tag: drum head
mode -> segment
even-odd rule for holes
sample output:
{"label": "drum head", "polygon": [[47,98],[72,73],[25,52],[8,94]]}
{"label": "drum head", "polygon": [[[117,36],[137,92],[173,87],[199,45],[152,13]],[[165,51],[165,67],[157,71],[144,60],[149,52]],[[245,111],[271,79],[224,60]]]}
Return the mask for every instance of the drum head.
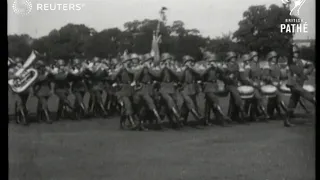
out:
{"label": "drum head", "polygon": [[239,85],[238,90],[241,94],[249,94],[254,92],[254,88],[250,86],[240,86]]}
{"label": "drum head", "polygon": [[261,91],[266,94],[272,94],[276,92],[277,88],[275,86],[271,85],[266,85],[261,87]]}
{"label": "drum head", "polygon": [[304,85],[303,88],[304,89],[309,92],[312,93],[316,92],[315,91],[315,90],[314,86],[310,85]]}

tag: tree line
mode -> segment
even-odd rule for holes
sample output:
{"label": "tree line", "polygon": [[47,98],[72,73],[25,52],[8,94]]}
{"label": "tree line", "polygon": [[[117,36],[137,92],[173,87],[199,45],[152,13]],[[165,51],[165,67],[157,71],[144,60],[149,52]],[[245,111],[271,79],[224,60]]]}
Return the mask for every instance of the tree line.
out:
{"label": "tree line", "polygon": [[[219,37],[212,38],[202,36],[200,32],[197,28],[186,29],[184,22],[180,20],[176,20],[170,25],[161,23],[160,28],[160,32],[162,36],[160,47],[160,52],[168,52],[174,55],[178,61],[184,55],[190,55],[199,60],[203,57],[199,47],[209,50],[217,54],[219,59],[224,59],[225,53],[229,51],[234,51],[238,53],[245,53],[255,50],[263,56],[272,50],[277,51],[280,55],[287,56],[289,47],[290,38],[293,34],[280,32],[280,24],[284,23],[286,19],[299,17],[290,17],[288,8],[272,5],[268,7],[261,5],[259,6],[251,6],[243,14],[243,18],[238,24],[238,28],[234,33],[230,32]],[[136,20],[124,23],[124,31],[117,28],[109,28],[98,32],[93,28],[88,27],[83,24],[68,24],[59,29],[52,30],[48,35],[35,39],[26,34],[8,36],[8,51],[10,57],[18,57],[27,58],[32,49],[47,54],[47,61],[60,58],[68,60],[74,58],[91,58],[96,57],[106,58],[117,57],[125,51],[134,52],[140,54],[148,53],[151,49],[151,43],[153,32],[156,28],[158,24],[158,20],[150,19]],[[310,47],[303,47],[301,51],[303,58],[313,61],[315,52],[314,45]]]}

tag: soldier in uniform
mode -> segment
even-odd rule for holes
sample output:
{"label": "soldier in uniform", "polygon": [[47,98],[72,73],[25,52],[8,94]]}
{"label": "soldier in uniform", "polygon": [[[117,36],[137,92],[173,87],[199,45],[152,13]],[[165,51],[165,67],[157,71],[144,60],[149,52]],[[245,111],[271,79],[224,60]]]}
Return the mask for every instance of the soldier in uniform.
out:
{"label": "soldier in uniform", "polygon": [[39,122],[43,120],[43,118],[45,119],[46,123],[52,124],[52,121],[50,117],[50,112],[48,106],[48,100],[53,93],[53,91],[50,78],[48,78],[49,73],[49,69],[42,60],[38,60],[36,64],[35,65],[39,75],[34,85],[34,93],[38,100],[37,117],[37,118]]}
{"label": "soldier in uniform", "polygon": [[243,64],[242,71],[240,71],[240,81],[243,85],[247,85],[251,86],[255,88],[253,100],[254,100],[254,108],[252,113],[252,117],[255,120],[256,115],[257,111],[263,112],[264,117],[265,115],[264,119],[266,122],[268,118],[269,120],[269,117],[263,105],[263,97],[261,93],[260,94],[261,82],[260,80],[261,76],[261,70],[260,65],[257,59],[258,59],[258,53],[254,51],[249,54],[245,54],[242,56]]}
{"label": "soldier in uniform", "polygon": [[200,114],[198,111],[196,97],[197,93],[196,84],[196,80],[198,75],[194,68],[195,59],[188,55],[183,57],[183,66],[184,64],[183,73],[181,79],[182,83],[182,87],[181,94],[183,98],[183,104],[181,108],[181,112],[182,116],[184,119],[184,124],[186,124],[188,117],[188,113],[191,112],[198,122],[203,123],[203,125],[209,125],[208,121],[204,121],[204,119]]}
{"label": "soldier in uniform", "polygon": [[74,109],[74,108],[68,98],[70,85],[69,82],[69,71],[65,64],[65,61],[61,59],[57,61],[57,64],[58,72],[53,74],[54,88],[55,94],[58,96],[59,100],[57,115],[56,121],[60,119],[65,108],[66,107],[68,107],[71,111],[73,115]]}
{"label": "soldier in uniform", "polygon": [[175,70],[169,68],[168,63],[172,58],[170,54],[166,53],[161,54],[161,58],[160,73],[158,77],[160,84],[159,94],[161,98],[164,103],[161,107],[160,117],[161,116],[162,120],[167,114],[170,121],[171,120],[172,125],[177,125],[181,124],[183,120],[180,115],[177,109],[177,100],[175,96],[176,91],[175,82],[177,82],[179,78],[178,77]]}
{"label": "soldier in uniform", "polygon": [[313,67],[311,63],[306,62],[299,58],[299,50],[297,46],[293,46],[293,57],[292,62],[289,62],[289,77],[287,85],[291,90],[291,94],[288,106],[288,110],[287,117],[285,120],[284,125],[285,127],[289,127],[293,125],[290,122],[290,115],[294,113],[293,112],[296,106],[299,101],[300,97],[302,97],[315,105],[316,104],[316,100],[314,95],[307,91],[303,88],[304,83],[308,78],[308,74],[309,76],[312,72],[314,67]]}
{"label": "soldier in uniform", "polygon": [[[131,125],[131,129],[136,129],[137,126],[135,125],[134,118],[134,114],[132,105],[133,89],[131,85],[134,76],[129,64],[132,58],[136,58],[137,54],[132,54],[131,57],[127,56],[125,56],[123,60],[122,65],[118,65],[114,71],[110,75],[111,80],[117,83],[118,83],[119,89],[116,93],[119,102],[122,106],[120,121],[120,129],[124,129],[126,119],[128,119]],[[140,126],[140,130],[142,130],[143,126]]]}
{"label": "soldier in uniform", "polygon": [[218,70],[216,69],[220,68],[213,62],[217,62],[217,58],[215,54],[210,54],[205,57],[205,59],[208,63],[209,66],[207,67],[205,71],[201,74],[202,80],[204,83],[203,91],[205,95],[206,103],[206,111],[207,109],[206,116],[207,122],[209,122],[210,114],[208,111],[214,110],[213,111],[217,117],[221,120],[223,126],[224,124],[225,126],[225,121],[230,122],[230,118],[225,115],[221,109],[218,96],[216,96],[215,92],[219,91],[218,83],[217,82],[219,77]]}
{"label": "soldier in uniform", "polygon": [[150,63],[151,62],[153,61],[153,57],[149,54],[145,54],[141,63],[143,67],[136,71],[134,79],[136,84],[138,87],[135,92],[135,96],[136,96],[138,100],[138,104],[143,105],[138,107],[140,108],[145,106],[147,110],[153,111],[152,112],[157,121],[157,124],[162,124],[162,121],[158,112],[156,108],[156,105],[153,98],[154,98],[154,86],[153,81],[156,77],[153,76],[154,72],[149,72],[152,71]]}
{"label": "soldier in uniform", "polygon": [[[24,91],[20,93],[14,93],[16,98],[16,102],[15,104],[17,113],[19,113],[16,116],[17,119],[15,120],[19,123],[21,123],[24,125],[28,125],[28,119],[27,121],[28,111],[26,105],[28,98],[30,94],[30,88],[29,88]],[[21,68],[22,68],[23,64],[23,59],[18,57],[15,59],[16,65],[14,69],[16,69],[13,71],[14,73]]]}
{"label": "soldier in uniform", "polygon": [[[236,61],[237,57],[236,53],[232,52],[228,52],[227,55],[226,59],[227,63],[225,64],[225,68],[221,68],[219,73],[223,74],[222,75],[221,78],[230,94],[230,100],[229,105],[232,110],[238,110],[236,111],[240,114],[239,121],[243,123],[247,123],[246,118],[246,114],[244,108],[244,103],[240,96],[240,95],[237,88],[239,83],[239,77],[240,79],[239,70],[240,70],[238,62]],[[236,115],[236,113],[231,113],[232,115]]]}
{"label": "soldier in uniform", "polygon": [[[15,115],[16,121],[17,123],[21,123],[24,125],[28,125],[27,117],[26,117],[28,112],[27,111],[26,104],[29,96],[29,92],[27,89],[26,91],[19,93],[14,93],[13,91],[13,94],[16,100],[15,105]],[[16,58],[13,62],[11,66],[8,71],[8,79],[16,79],[21,77],[16,77],[15,74],[21,67],[22,69],[22,59],[20,58]]]}
{"label": "soldier in uniform", "polygon": [[[282,81],[286,80],[286,73],[281,73],[281,68],[278,63],[278,56],[276,52],[272,51],[268,53],[267,58],[268,64],[264,67],[263,68],[262,72],[262,76],[261,78],[265,84],[275,85],[273,86],[279,87]],[[287,107],[283,100],[282,93],[278,90],[277,92],[276,90],[275,104],[271,101],[268,102],[268,112],[271,117],[273,115],[274,107],[274,106],[278,113],[281,117],[281,109],[287,113]]]}
{"label": "soldier in uniform", "polygon": [[77,116],[77,119],[79,119],[81,115],[85,116],[88,114],[87,109],[83,101],[84,96],[87,90],[88,90],[87,85],[84,80],[84,74],[85,68],[80,61],[80,60],[76,58],[77,59],[73,59],[72,66],[70,72],[70,78],[72,82],[71,90],[75,97],[75,104],[74,104]]}

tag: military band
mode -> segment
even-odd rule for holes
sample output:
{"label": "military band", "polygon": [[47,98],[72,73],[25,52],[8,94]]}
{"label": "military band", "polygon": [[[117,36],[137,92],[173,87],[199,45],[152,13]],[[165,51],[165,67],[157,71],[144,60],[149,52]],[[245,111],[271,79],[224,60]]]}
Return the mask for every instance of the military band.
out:
{"label": "military band", "polygon": [[[188,125],[189,113],[195,118],[200,126],[209,126],[217,120],[222,126],[234,121],[247,124],[260,118],[265,122],[274,117],[274,109],[281,115],[283,111],[286,115],[283,121],[285,127],[292,126],[291,119],[295,108],[299,102],[303,108],[307,109],[300,99],[301,97],[316,105],[314,86],[304,84],[308,77],[314,70],[314,66],[310,62],[300,59],[298,46],[294,46],[293,51],[294,57],[287,67],[278,62],[279,57],[275,51],[271,51],[266,57],[267,63],[261,65],[258,53],[253,51],[239,57],[235,52],[228,52],[224,61],[218,61],[216,54],[208,51],[203,52],[203,59],[198,60],[188,55],[183,56],[181,63],[174,59],[173,55],[166,53],[161,54],[159,63],[155,62],[155,57],[151,54],[138,55],[134,53],[108,59],[102,59],[95,57],[91,60],[74,58],[67,65],[65,60],[59,59],[54,65],[48,64],[38,57],[30,67],[37,70],[36,78],[26,90],[15,90],[12,86],[24,86],[22,82],[25,78],[16,74],[24,65],[20,58],[8,60],[8,79],[16,100],[15,115],[17,123],[28,125],[28,113],[26,105],[31,90],[38,100],[37,120],[52,123],[47,100],[54,94],[59,98],[59,102],[56,120],[63,118],[69,118],[76,120],[93,116],[107,118],[116,111],[119,111],[120,117],[119,123],[121,129],[147,130],[146,123],[155,123],[160,128],[164,128],[163,124],[166,116],[173,128],[182,128]],[[224,114],[220,104],[220,98],[230,94],[229,109],[228,114]],[[205,101],[197,104],[197,97],[200,93],[204,93]],[[83,99],[86,93],[90,94],[89,106],[86,106]],[[204,116],[199,111],[198,104],[203,104],[205,108]],[[71,103],[68,97],[72,93],[75,97],[75,103]],[[290,96],[288,104],[284,103],[283,99],[286,95]],[[210,118],[210,111],[214,112],[216,120]],[[105,103],[102,97],[103,91],[106,95]],[[266,108],[263,102],[265,98],[268,102]],[[178,97],[181,97],[181,104],[178,103]]]}

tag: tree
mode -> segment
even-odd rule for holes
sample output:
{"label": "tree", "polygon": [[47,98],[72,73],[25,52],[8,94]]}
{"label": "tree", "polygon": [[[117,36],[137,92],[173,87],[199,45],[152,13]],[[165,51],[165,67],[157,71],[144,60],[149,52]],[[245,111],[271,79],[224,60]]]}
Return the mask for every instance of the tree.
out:
{"label": "tree", "polygon": [[284,7],[280,7],[276,5],[271,5],[268,9],[264,6],[251,6],[248,10],[243,13],[243,19],[238,23],[239,27],[237,31],[235,31],[233,35],[238,41],[242,46],[247,46],[251,51],[253,50],[257,51],[262,54],[267,54],[270,50],[275,50],[281,55],[288,55],[287,52],[290,38],[292,35],[292,33],[281,33],[280,29],[280,25],[286,23],[285,19],[292,19],[290,18],[300,19],[297,17],[289,15],[289,10]]}
{"label": "tree", "polygon": [[33,43],[34,39],[32,39],[29,35],[25,34],[21,34],[23,35],[13,35],[8,37],[8,53],[10,57],[20,57],[25,59],[26,58],[30,55],[32,48],[31,50],[31,46]]}

